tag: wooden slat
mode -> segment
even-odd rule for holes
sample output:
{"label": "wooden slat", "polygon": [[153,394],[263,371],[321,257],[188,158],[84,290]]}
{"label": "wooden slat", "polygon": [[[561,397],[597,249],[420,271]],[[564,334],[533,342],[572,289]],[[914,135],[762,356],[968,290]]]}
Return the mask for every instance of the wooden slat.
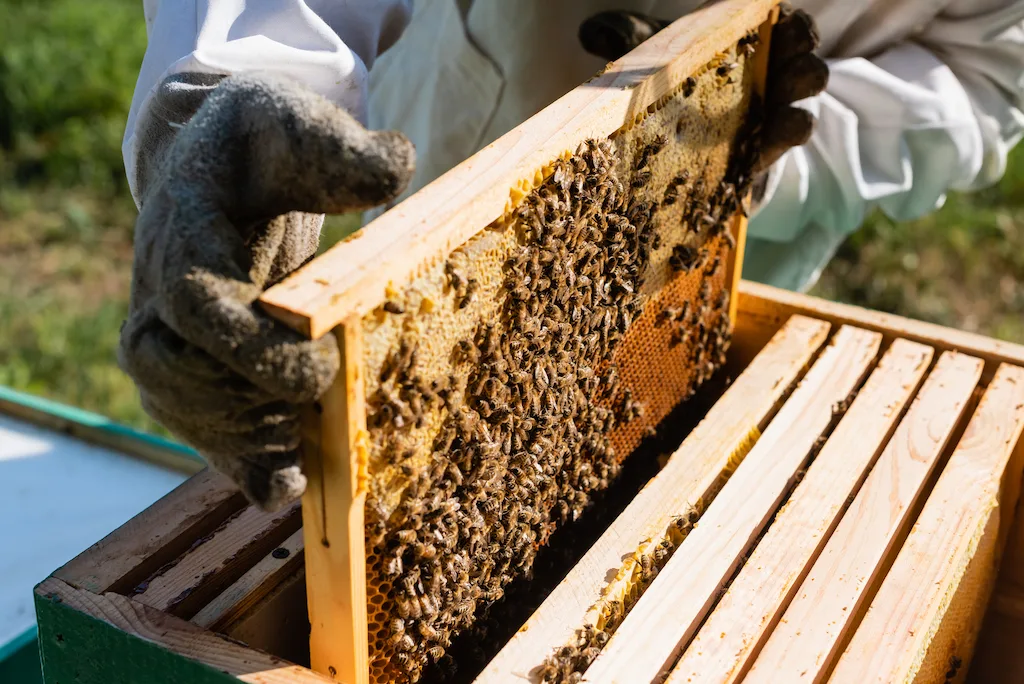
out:
{"label": "wooden slat", "polygon": [[890,339],[898,337],[930,346],[939,351],[957,351],[981,358],[986,362],[985,379],[989,379],[1001,362],[1024,366],[1024,346],[946,327],[796,293],[744,280],[739,287],[739,303],[740,313],[734,337],[733,350],[742,354],[744,349],[749,349],[749,359],[790,316],[797,314],[820,318],[836,324],[846,324],[880,332]]}
{"label": "wooden slat", "polygon": [[252,567],[258,560],[299,528],[301,522],[297,504],[275,513],[267,513],[253,506],[249,506],[210,535],[196,540],[192,548],[180,558],[144,582],[133,591],[134,599],[139,603],[186,618],[191,617],[204,605]]}
{"label": "wooden slat", "polygon": [[[736,294],[742,277],[742,266],[744,259],[746,239],[749,220],[746,212],[738,212],[733,219],[732,231],[736,246],[732,258],[728,263],[726,281],[731,296],[729,304],[729,317],[735,327],[737,321],[739,306],[739,298]],[[759,44],[758,51],[755,56],[753,86],[755,94],[763,98],[766,92],[768,68],[768,58],[770,53],[772,32],[779,16],[779,7],[774,7],[760,27],[758,32]],[[749,191],[744,201],[749,205],[752,195]]]}
{"label": "wooden slat", "polygon": [[750,29],[763,23],[779,0],[724,0],[672,24],[583,86],[578,87],[374,221],[367,228],[329,250],[262,296],[260,302],[275,317],[305,334],[317,338],[347,318],[365,314],[383,301],[388,283],[403,286],[421,265],[443,257],[504,214],[510,200],[510,190],[564,153],[573,150],[586,139],[604,139],[654,105],[727,46],[732,45]]}
{"label": "wooden slat", "polygon": [[[939,682],[952,657],[968,663],[996,567],[999,542],[1007,537],[999,529],[1009,527],[1010,520],[1000,520],[1000,510],[1014,511],[1022,467],[1019,448],[1024,427],[1024,368],[1005,365],[999,369],[925,505],[920,516],[831,677],[830,682]],[[1000,497],[1007,487],[1014,493],[1008,500]]]}
{"label": "wooden slat", "polygon": [[834,403],[843,401],[859,386],[874,363],[881,341],[881,335],[849,327],[842,327],[779,412],[744,461],[629,614],[584,676],[584,682],[623,683],[651,682],[669,669],[679,652],[694,633],[724,585],[781,502],[817,440],[830,425]]}
{"label": "wooden slat", "polygon": [[306,581],[311,628],[310,653],[312,669],[351,684],[367,684],[369,676],[364,516],[367,460],[361,327],[357,318],[336,330],[342,355],[342,369],[334,384],[322,398],[318,429],[310,431],[304,444],[308,484],[302,503],[305,544]]}
{"label": "wooden slat", "polygon": [[216,631],[223,631],[223,627],[249,609],[266,596],[283,580],[295,572],[302,565],[304,546],[301,528],[282,543],[218,596],[202,608],[190,621],[194,624]]}
{"label": "wooden slat", "polygon": [[969,356],[948,352],[942,355],[852,503],[754,663],[744,682],[824,682],[846,635],[850,632],[913,521],[914,510],[961,419],[981,374],[982,361]]}
{"label": "wooden slat", "polygon": [[780,401],[828,337],[829,324],[797,315],[789,320],[765,348],[743,372],[687,438],[661,471],[637,496],[551,594],[525,625],[491,662],[478,678],[476,683],[520,682],[555,649],[569,642],[575,629],[581,627],[591,606],[597,602],[609,584],[609,570],[621,567],[623,557],[635,550],[646,539],[657,541],[658,535],[664,535],[671,520],[708,495],[730,463],[730,457],[749,447],[750,438],[764,428]]}
{"label": "wooden slat", "polygon": [[[57,600],[77,611],[103,621],[126,633],[156,644],[187,659],[197,661],[214,669],[234,676],[239,681],[251,684],[322,684],[331,680],[276,657],[252,649],[204,630],[190,623],[114,593],[99,595],[76,589],[58,579],[51,577],[36,587],[36,594],[49,600]],[[160,681],[170,681],[173,675],[163,672],[153,672],[153,677],[161,677]],[[125,681],[115,672],[109,672],[106,681],[116,682]],[[87,682],[101,681],[95,672],[86,672]],[[125,651],[119,655],[129,659],[132,653]],[[120,645],[127,647],[131,644],[124,640]],[[79,636],[68,634],[68,639]]]}
{"label": "wooden slat", "polygon": [[669,680],[670,684],[701,682],[736,682],[741,679],[838,522],[842,514],[896,428],[899,419],[925,375],[932,357],[932,348],[899,339],[893,343],[798,485],[728,590],[677,663]]}
{"label": "wooden slat", "polygon": [[161,567],[188,550],[196,540],[209,534],[246,503],[244,497],[226,477],[207,469],[187,480],[141,513],[56,571],[53,575],[74,586],[95,593],[115,592],[126,593]]}
{"label": "wooden slat", "polygon": [[262,598],[250,609],[219,631],[254,648],[268,652],[298,663],[307,663],[309,658],[309,624],[306,606],[306,587],[304,567],[300,567],[294,574],[285,578],[267,595]]}

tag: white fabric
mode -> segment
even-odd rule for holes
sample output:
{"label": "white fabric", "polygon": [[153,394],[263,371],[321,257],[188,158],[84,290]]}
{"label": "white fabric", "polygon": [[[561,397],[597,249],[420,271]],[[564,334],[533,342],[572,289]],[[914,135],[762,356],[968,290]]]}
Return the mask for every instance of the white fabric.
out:
{"label": "white fabric", "polygon": [[[798,290],[813,282],[840,243],[875,206],[899,220],[916,217],[941,205],[949,189],[970,189],[996,181],[1003,173],[1007,153],[1024,129],[1024,0],[794,0],[815,17],[823,38],[822,54],[829,58],[833,76],[826,93],[805,103],[820,119],[811,143],[787,154],[772,170],[763,209],[751,223],[745,276]],[[593,74],[602,63],[579,48],[576,31],[583,18],[603,9],[630,9],[668,18],[679,17],[704,3],[699,0],[417,0],[410,21],[411,1],[356,0],[145,0],[151,40],[137,86],[124,147],[126,167],[133,178],[133,125],[153,88],[165,75],[192,70],[219,73],[256,69],[286,72],[362,117],[368,114],[371,127],[401,129],[417,144],[418,166],[411,193]],[[375,59],[405,28],[405,33],[366,76]]]}

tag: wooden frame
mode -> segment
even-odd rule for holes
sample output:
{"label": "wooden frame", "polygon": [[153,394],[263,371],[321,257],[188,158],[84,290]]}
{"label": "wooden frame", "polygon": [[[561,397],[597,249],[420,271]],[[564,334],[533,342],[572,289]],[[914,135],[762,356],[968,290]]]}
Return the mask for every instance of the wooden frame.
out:
{"label": "wooden frame", "polygon": [[[588,139],[605,139],[631,127],[679,92],[687,78],[755,28],[759,30],[759,43],[754,59],[753,92],[763,95],[771,28],[777,16],[777,0],[726,0],[676,22],[606,69],[588,83],[577,88],[373,222],[370,226],[325,253],[261,296],[260,305],[278,320],[315,339],[333,329],[344,360],[341,374],[310,420],[306,442],[308,487],[303,503],[307,592],[312,631],[311,661],[313,669],[355,684],[368,683],[366,555],[363,527],[367,468],[362,316],[379,306],[425,268],[424,264],[436,263],[502,217],[531,188],[543,181],[543,168]],[[747,218],[737,211],[730,222],[737,249],[725,265],[727,289],[734,292],[739,282]],[[735,320],[738,301],[732,296],[728,315]]]}
{"label": "wooden frame", "polygon": [[[200,593],[211,598],[187,618],[144,605],[136,592],[151,578],[179,565],[194,563],[194,555],[223,524],[237,519],[248,509],[219,476],[203,472],[56,572],[37,589],[40,643],[47,682],[56,682],[73,671],[83,683],[148,681],[158,684],[185,679],[196,682],[317,682],[330,680],[294,663],[306,657],[301,651],[285,654],[283,644],[305,617],[301,561],[287,561],[303,547],[287,521],[271,518],[240,566],[224,575],[225,564],[200,582]],[[722,449],[736,449],[741,457],[777,414],[786,393],[823,342],[823,324],[848,325],[880,332],[888,354],[914,354],[917,348],[899,339],[940,350],[952,344],[985,363],[980,382],[993,389],[1024,366],[1024,347],[744,282],[741,290],[735,364],[765,369],[735,383],[737,398],[760,382],[769,390],[759,409],[714,429],[698,428],[689,442],[704,434],[733,435],[720,448],[682,449],[670,460],[664,481],[699,464],[702,452],[714,456],[703,475],[695,475],[672,506],[681,506],[731,467]],[[1001,429],[1006,450],[981,449],[993,459],[976,481],[985,485],[984,496],[977,499],[959,487],[947,497],[940,477],[918,518],[920,524],[958,504],[978,523],[961,528],[967,540],[979,529],[984,544],[965,544],[922,532],[902,545],[910,559],[938,558],[939,547],[960,548],[950,571],[938,568],[938,577],[956,587],[962,578],[980,575],[984,581],[963,583],[973,591],[953,594],[957,602],[924,603],[935,617],[970,606],[975,624],[986,604],[992,629],[983,628],[978,646],[978,676],[1012,667],[1019,650],[1004,642],[1009,634],[1024,635],[1024,617],[1016,606],[1020,582],[1020,515],[1012,516],[1020,474],[1019,423],[994,415],[979,434]],[[956,633],[961,670],[951,681],[962,681],[976,627]],[[652,496],[640,496],[634,504],[642,522],[672,514],[659,508]],[[246,636],[262,621],[273,639],[244,646],[232,640],[244,624]],[[793,315],[809,317],[790,321],[789,333],[798,345],[765,346]],[[950,457],[947,472],[977,457]],[[884,614],[885,601],[876,597],[868,613]],[[567,613],[560,634],[571,633],[574,618]],[[718,421],[731,417],[723,396]],[[834,462],[823,448],[815,464]],[[758,428],[744,445],[744,437],[752,421]],[[936,632],[947,647],[949,626]],[[804,481],[814,491],[814,465]],[[763,350],[770,362],[749,362]],[[644,490],[658,492],[661,475]],[[582,562],[574,572],[596,572]],[[964,482],[963,475],[949,474],[944,479]],[[574,589],[570,581],[551,594]],[[897,560],[892,582],[899,587]],[[532,620],[522,636],[540,625]],[[891,590],[883,582],[877,596]],[[937,662],[950,664],[944,651]],[[971,681],[1006,681],[995,677]],[[972,443],[956,434],[953,441]],[[606,555],[618,547],[604,545]]]}

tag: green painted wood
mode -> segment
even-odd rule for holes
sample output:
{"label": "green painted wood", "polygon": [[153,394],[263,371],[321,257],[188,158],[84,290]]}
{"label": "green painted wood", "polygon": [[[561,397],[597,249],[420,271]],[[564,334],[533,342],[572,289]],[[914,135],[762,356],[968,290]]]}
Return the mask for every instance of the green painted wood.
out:
{"label": "green painted wood", "polygon": [[197,452],[185,445],[125,426],[104,416],[47,399],[0,386],[0,414],[7,414],[41,427],[69,434],[84,441],[138,455],[156,453],[163,464],[190,475],[205,467],[205,462]]}
{"label": "green painted wood", "polygon": [[[185,658],[158,645],[122,631],[103,621],[70,608],[57,597],[42,595],[36,591],[35,599],[44,684],[239,684],[236,678],[196,661]],[[6,684],[8,680],[0,678]]]}
{"label": "green painted wood", "polygon": [[4,684],[42,684],[42,678],[37,641],[37,629],[33,626],[14,639],[0,646],[0,681]]}

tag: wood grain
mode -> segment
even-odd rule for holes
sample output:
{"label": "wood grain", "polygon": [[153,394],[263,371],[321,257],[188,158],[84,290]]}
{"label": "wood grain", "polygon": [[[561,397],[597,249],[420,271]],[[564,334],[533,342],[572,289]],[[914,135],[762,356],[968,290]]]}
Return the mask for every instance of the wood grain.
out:
{"label": "wood grain", "polygon": [[669,668],[702,621],[724,585],[778,507],[819,436],[830,426],[833,404],[845,400],[860,385],[874,363],[882,337],[878,334],[843,326],[765,431],[743,462],[628,615],[599,656],[584,675],[584,682],[631,683],[653,681]]}
{"label": "wood grain", "polygon": [[283,580],[296,572],[302,564],[304,548],[301,528],[290,536],[214,599],[205,605],[190,621],[194,624],[216,631],[224,631],[223,627],[251,608],[274,589]]}
{"label": "wood grain", "polygon": [[210,534],[230,516],[246,505],[244,497],[227,478],[207,468],[180,485],[135,517],[56,571],[53,575],[71,585],[95,593],[117,592],[126,593],[166,564],[187,551],[196,540]]}
{"label": "wood grain", "polygon": [[827,338],[829,324],[796,315],[789,320],[738,378],[676,451],[662,470],[637,496],[480,675],[476,683],[520,682],[555,649],[569,642],[575,629],[581,627],[589,610],[608,589],[609,579],[623,563],[623,558],[634,551],[647,539],[656,541],[666,530],[672,518],[687,511],[691,505],[707,496],[728,466],[732,455],[743,449],[752,432],[763,429],[785,394],[795,383],[804,369]]}
{"label": "wood grain", "polygon": [[342,357],[342,369],[334,384],[322,398],[318,429],[308,433],[305,445],[308,485],[302,503],[308,604],[311,627],[310,652],[312,669],[351,684],[366,684],[369,678],[364,517],[367,460],[361,328],[357,318],[336,330]]}
{"label": "wood grain", "polygon": [[271,315],[314,339],[350,317],[365,314],[382,302],[389,284],[402,288],[422,265],[444,257],[501,216],[508,208],[512,191],[524,180],[532,181],[540,169],[587,139],[603,139],[635,120],[726,47],[733,44],[751,28],[761,25],[779,0],[725,0],[690,14],[670,26],[612,65],[605,72],[561,98],[374,221],[357,234],[329,250],[262,296],[260,303]]}
{"label": "wood grain", "polygon": [[[35,588],[37,596],[46,600],[59,602],[65,606],[113,626],[127,635],[131,635],[170,651],[185,659],[198,662],[249,684],[319,684],[332,681],[309,670],[211,633],[189,623],[117,594],[107,593],[102,596],[74,588],[58,579],[51,577]],[[122,638],[119,643],[123,650],[118,653],[82,653],[91,657],[107,660],[125,659],[124,670],[138,669],[139,663],[132,663],[133,656],[143,662],[152,659],[152,654],[128,650],[133,642]],[[104,672],[89,669],[92,663],[81,662],[86,682],[124,682],[124,677],[116,670]],[[170,672],[152,672],[150,681],[180,681],[201,682],[192,676],[179,680]],[[59,632],[54,635],[62,644],[86,639],[86,635]],[[183,666],[178,677],[185,675]],[[202,679],[203,684],[214,679]]]}
{"label": "wood grain", "polygon": [[[1016,491],[1021,475],[1021,458],[1012,458],[1018,451],[1024,426],[1024,369],[1006,365],[999,369],[944,470],[911,532],[831,677],[830,682],[935,682],[953,655],[968,663],[981,614],[995,573],[999,534],[999,510],[1013,511],[1017,500],[1000,499],[1008,484]],[[945,630],[944,622],[951,620],[955,629]],[[968,599],[957,605],[960,591]],[[930,663],[929,655],[937,656],[938,663]]]}
{"label": "wood grain", "polygon": [[[798,314],[827,320],[837,325],[851,325],[883,333],[887,340],[902,338],[930,346],[939,351],[958,351],[983,359],[986,364],[983,381],[988,382],[999,365],[1005,363],[1024,366],[1024,346],[938,325],[840,303],[833,302],[745,280],[740,283],[738,294],[740,313],[731,352],[740,357],[741,363],[749,360],[790,316]],[[1020,543],[1024,544],[1024,532]]]}
{"label": "wood grain", "polygon": [[294,504],[284,510],[274,513],[267,513],[253,506],[248,507],[210,534],[195,540],[191,549],[133,590],[132,594],[135,601],[183,618],[189,618],[249,569],[282,541],[300,528],[299,504]]}
{"label": "wood grain", "polygon": [[828,440],[728,590],[677,663],[668,681],[672,684],[684,682],[737,682],[742,678],[802,580],[827,541],[845,509],[894,432],[899,419],[925,375],[933,355],[932,348],[899,339],[893,343]]}
{"label": "wood grain", "polygon": [[965,355],[947,352],[942,355],[826,545],[743,682],[824,682],[845,638],[853,628],[913,521],[916,503],[923,497],[930,478],[963,416],[981,373],[982,361]]}

